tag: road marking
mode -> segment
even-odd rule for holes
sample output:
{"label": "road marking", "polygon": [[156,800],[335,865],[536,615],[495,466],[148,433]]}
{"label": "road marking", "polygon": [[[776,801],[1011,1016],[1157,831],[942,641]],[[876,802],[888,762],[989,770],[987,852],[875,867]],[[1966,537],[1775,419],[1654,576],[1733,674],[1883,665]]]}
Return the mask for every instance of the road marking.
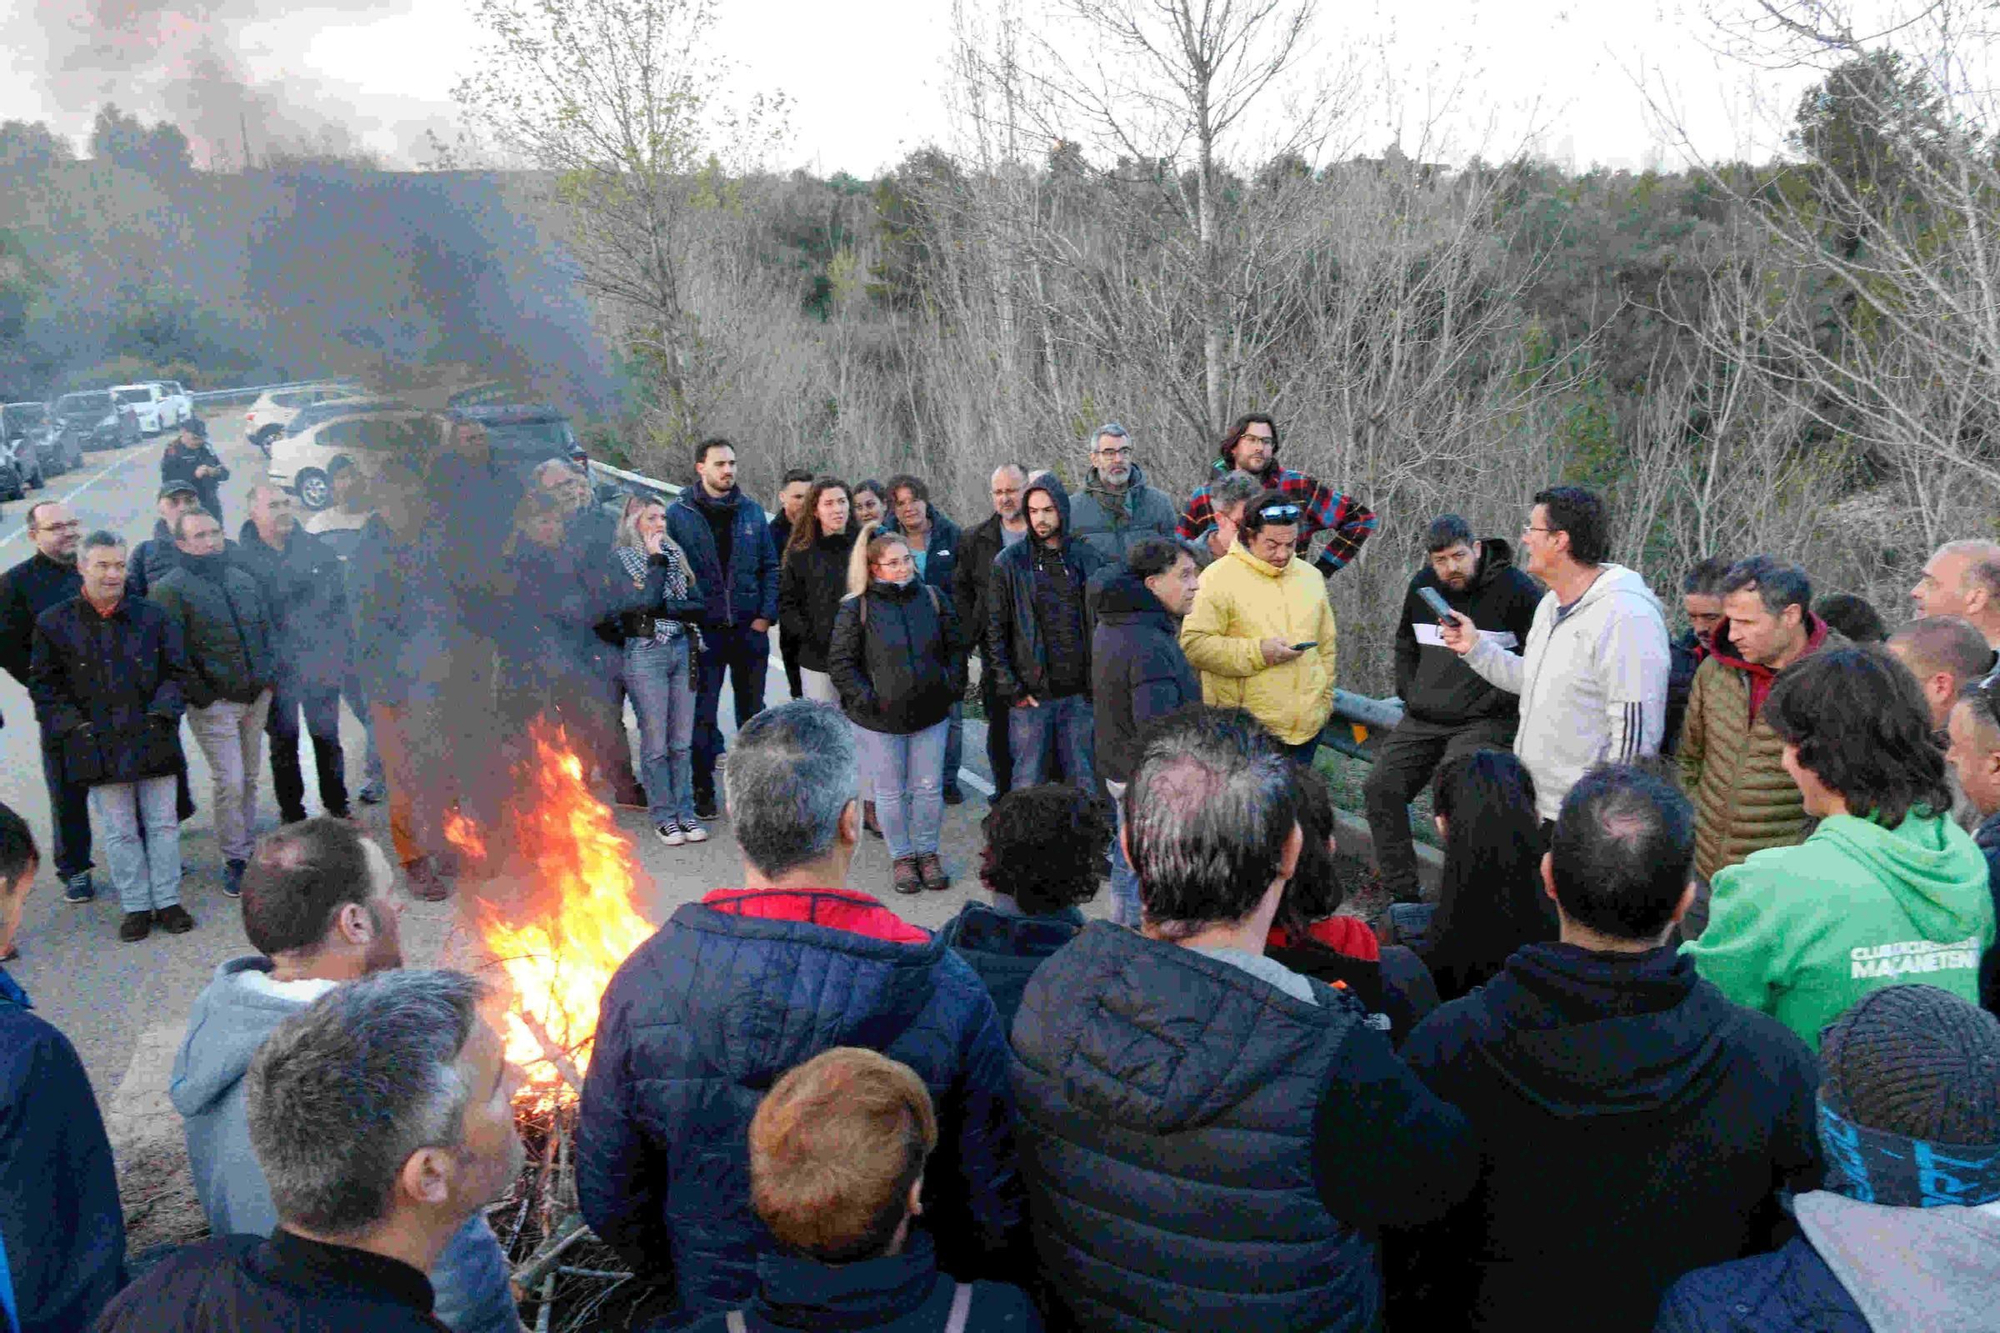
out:
{"label": "road marking", "polygon": [[[128,454],[98,472],[73,490],[61,496],[49,496],[46,488],[41,496],[24,502],[31,508],[38,504],[51,502],[68,503],[114,472],[142,457],[156,445],[163,445],[164,441],[155,441],[154,444],[140,446],[139,452]],[[26,523],[0,540],[1,548],[26,535]]]}

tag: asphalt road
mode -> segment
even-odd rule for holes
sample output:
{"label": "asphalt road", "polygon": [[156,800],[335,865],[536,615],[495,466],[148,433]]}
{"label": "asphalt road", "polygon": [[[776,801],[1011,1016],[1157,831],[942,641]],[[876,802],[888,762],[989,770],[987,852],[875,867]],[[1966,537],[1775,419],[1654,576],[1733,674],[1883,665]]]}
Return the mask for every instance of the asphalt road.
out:
{"label": "asphalt road", "polygon": [[[98,900],[82,907],[63,902],[48,856],[49,817],[30,700],[13,678],[0,675],[0,799],[24,814],[44,847],[44,868],[28,903],[19,940],[23,956],[8,968],[31,995],[39,1012],[70,1036],[88,1069],[122,1155],[137,1138],[179,1138],[179,1123],[162,1101],[167,1069],[193,1000],[221,962],[250,953],[236,906],[221,893],[221,861],[208,817],[210,776],[197,746],[183,733],[193,791],[201,811],[183,828],[184,902],[199,925],[191,934],[124,944],[115,937],[120,911],[99,870]],[[131,449],[89,455],[86,468],[55,479],[33,498],[65,499],[74,506],[86,530],[106,527],[136,542],[151,535],[163,442],[156,440]],[[740,861],[725,818],[705,845],[670,850],[656,840],[642,812],[616,812],[646,875],[642,907],[656,922],[711,889],[741,883]],[[877,893],[913,922],[933,928],[945,922],[976,889],[973,874],[985,784],[976,771],[965,775],[968,804],[947,810],[944,855],[957,882],[950,891],[902,899],[888,890],[889,864],[883,842],[865,838],[850,884]],[[403,916],[406,958],[418,967],[470,956],[455,907],[411,902]],[[239,412],[219,409],[211,414],[212,442],[233,474],[223,490],[224,524],[232,536],[245,518],[247,489],[257,476],[263,457],[242,438]],[[22,526],[26,504],[9,504],[0,527],[0,567],[32,553]],[[358,722],[342,712],[351,790],[360,786],[363,743]],[[387,844],[386,807],[354,807],[371,834]],[[260,827],[275,825],[267,759],[260,794]],[[768,702],[788,698],[774,646]],[[981,729],[968,723],[967,764],[983,762]],[[307,754],[308,807],[316,809]],[[725,729],[734,729],[724,703]]]}

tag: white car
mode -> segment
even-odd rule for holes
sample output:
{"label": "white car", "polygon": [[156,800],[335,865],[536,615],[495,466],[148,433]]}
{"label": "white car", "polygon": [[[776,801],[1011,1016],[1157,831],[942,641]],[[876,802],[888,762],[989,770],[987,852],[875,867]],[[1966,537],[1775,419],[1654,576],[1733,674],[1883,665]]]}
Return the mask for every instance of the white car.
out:
{"label": "white car", "polygon": [[132,409],[139,423],[141,434],[149,436],[156,435],[168,427],[167,415],[170,409],[158,383],[145,383],[113,386],[111,392],[116,403]]}
{"label": "white car", "polygon": [[365,392],[356,386],[332,382],[303,384],[265,390],[244,413],[244,433],[250,442],[269,453],[273,441],[284,434],[302,408],[331,400],[363,397]]}
{"label": "white car", "polygon": [[268,480],[297,496],[300,506],[309,512],[324,509],[332,500],[328,472],[335,459],[345,458],[370,475],[383,462],[395,457],[421,469],[441,439],[441,421],[436,415],[415,410],[405,403],[384,399],[355,399],[322,404],[297,433],[282,433],[271,442]]}
{"label": "white car", "polygon": [[157,385],[162,394],[162,428],[169,429],[182,425],[195,415],[193,397],[179,381],[158,381]]}

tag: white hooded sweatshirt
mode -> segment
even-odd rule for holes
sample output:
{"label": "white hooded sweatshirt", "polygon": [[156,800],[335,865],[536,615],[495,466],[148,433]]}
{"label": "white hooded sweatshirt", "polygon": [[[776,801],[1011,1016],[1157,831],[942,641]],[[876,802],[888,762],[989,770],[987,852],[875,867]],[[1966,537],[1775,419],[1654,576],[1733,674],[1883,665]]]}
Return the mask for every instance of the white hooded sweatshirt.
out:
{"label": "white hooded sweatshirt", "polygon": [[1520,695],[1520,722],[1514,748],[1535,782],[1540,818],[1554,820],[1568,791],[1587,770],[1600,763],[1628,762],[1657,753],[1663,740],[1670,661],[1669,641],[1661,604],[1636,571],[1607,563],[1587,590],[1564,614],[1553,591],[1538,604],[1524,651],[1516,655],[1483,634],[1465,662],[1493,686]]}

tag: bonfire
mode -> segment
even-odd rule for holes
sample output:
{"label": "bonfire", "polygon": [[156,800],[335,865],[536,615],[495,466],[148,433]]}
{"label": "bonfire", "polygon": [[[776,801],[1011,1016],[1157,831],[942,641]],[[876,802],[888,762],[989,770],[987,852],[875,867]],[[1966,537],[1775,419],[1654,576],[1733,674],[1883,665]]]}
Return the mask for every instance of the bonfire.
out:
{"label": "bonfire", "polygon": [[[655,929],[636,904],[640,874],[630,841],[587,785],[584,765],[560,727],[538,719],[529,729],[529,754],[517,766],[501,829],[486,830],[459,811],[447,817],[445,833],[465,864],[463,910],[501,984],[505,1007],[499,1017],[508,1059],[524,1073],[515,1101],[517,1125],[529,1150],[527,1167],[512,1194],[491,1210],[496,1232],[514,1260],[517,1286],[539,1299],[539,1327],[546,1329],[558,1304],[583,1304],[566,1322],[577,1327],[628,1275],[582,1263],[594,1252],[608,1256],[592,1239],[576,1211],[573,1149],[577,1102],[590,1059],[601,997],[618,967]],[[558,1295],[558,1282],[597,1288],[565,1303]]]}

